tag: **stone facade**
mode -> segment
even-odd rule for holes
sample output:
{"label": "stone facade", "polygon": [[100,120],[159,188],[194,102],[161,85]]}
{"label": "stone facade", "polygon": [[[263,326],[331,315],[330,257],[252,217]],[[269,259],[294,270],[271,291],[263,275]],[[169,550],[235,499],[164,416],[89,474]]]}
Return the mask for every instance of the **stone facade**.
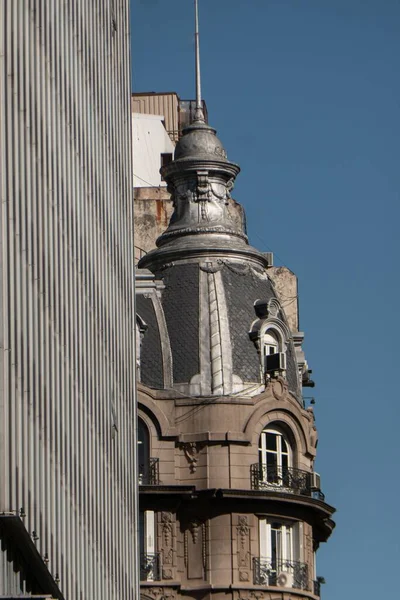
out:
{"label": "stone facade", "polygon": [[[175,150],[175,160],[162,170],[172,200],[157,197],[162,192],[152,191],[153,198],[142,189],[137,199],[136,228],[150,251],[142,256],[137,268],[138,356],[138,392],[141,532],[141,595],[142,599],[284,600],[319,597],[314,555],[320,543],[326,541],[333,528],[333,508],[326,503],[320,488],[319,475],[313,471],[317,439],[313,410],[303,404],[302,383],[310,385],[308,366],[302,350],[303,334],[298,331],[297,278],[288,269],[269,267],[266,256],[248,245],[242,208],[233,200],[230,193],[239,167],[229,161],[214,131],[199,116],[185,131]],[[161,232],[170,209],[174,208],[166,230]]]}

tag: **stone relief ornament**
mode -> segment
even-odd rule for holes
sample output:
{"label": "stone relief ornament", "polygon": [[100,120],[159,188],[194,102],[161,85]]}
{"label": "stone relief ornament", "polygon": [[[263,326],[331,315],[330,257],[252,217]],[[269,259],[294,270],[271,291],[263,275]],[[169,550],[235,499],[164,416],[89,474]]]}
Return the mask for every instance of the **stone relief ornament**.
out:
{"label": "stone relief ornament", "polygon": [[227,158],[227,153],[223,147],[219,146],[215,146],[214,150],[214,154],[225,159]]}
{"label": "stone relief ornament", "polygon": [[189,468],[191,473],[195,473],[197,469],[198,457],[200,450],[204,447],[204,443],[194,442],[184,442],[178,445],[183,451],[186,458],[189,464]]}
{"label": "stone relief ornament", "polygon": [[199,530],[200,524],[198,520],[195,519],[190,522],[189,529],[191,533],[193,542],[195,544],[197,543],[199,534]]}
{"label": "stone relief ornament", "polygon": [[[171,219],[171,224],[175,224],[181,221],[184,223],[188,221],[194,224],[195,222],[214,221],[231,222],[230,215],[225,212],[224,206],[229,204],[234,183],[233,177],[227,182],[217,179],[210,179],[208,170],[198,170],[196,178],[187,179],[176,184],[169,184],[168,189],[172,196],[172,200],[175,211]],[[199,206],[199,212],[196,220],[196,214],[193,210],[194,205]]]}
{"label": "stone relief ornament", "polygon": [[271,298],[268,303],[268,316],[271,317],[278,317],[278,314],[281,308],[280,304],[277,298]]}
{"label": "stone relief ornament", "polygon": [[223,269],[224,263],[221,259],[217,259],[216,261],[208,261],[200,264],[199,266],[200,270],[201,270],[208,273],[215,273]]}
{"label": "stone relief ornament", "polygon": [[[239,516],[238,520],[237,531],[237,546],[239,572],[239,577],[241,581],[247,581],[249,576],[248,571],[242,571],[243,568],[248,569],[250,566],[251,559],[250,552],[250,528],[248,524],[248,520],[246,516]],[[247,579],[243,579],[247,576]]]}
{"label": "stone relief ornament", "polygon": [[318,443],[318,434],[317,429],[315,423],[315,417],[313,407],[309,406],[306,411],[309,416],[310,423],[309,426],[309,431],[310,445],[314,448],[316,448]]}
{"label": "stone relief ornament", "polygon": [[237,530],[241,548],[245,548],[245,544],[247,539],[249,535],[250,529],[248,525],[247,517],[245,516],[240,516],[238,520]]}
{"label": "stone relief ornament", "polygon": [[164,545],[168,547],[172,544],[172,514],[167,512],[162,512],[161,514],[162,530],[163,541]]}
{"label": "stone relief ornament", "polygon": [[152,600],[175,600],[176,595],[174,590],[167,588],[156,586],[158,587],[146,587],[145,591],[141,591],[141,597],[148,598]]}
{"label": "stone relief ornament", "polygon": [[[262,591],[258,590],[239,590],[238,593],[237,600],[272,600],[270,594],[266,594]],[[281,596],[276,596],[277,599],[281,600]]]}
{"label": "stone relief ornament", "polygon": [[162,578],[166,580],[173,579],[176,565],[175,547],[176,543],[176,536],[174,516],[171,512],[162,511],[160,515],[158,526],[158,539],[161,545],[160,551],[161,549]]}
{"label": "stone relief ornament", "polygon": [[[161,521],[162,541],[163,545],[162,550],[163,561],[163,565],[173,565],[174,554],[173,543],[173,529],[172,514],[168,512],[161,512]],[[165,576],[164,578],[166,579],[170,578]],[[172,572],[171,570],[171,579],[172,577]]]}

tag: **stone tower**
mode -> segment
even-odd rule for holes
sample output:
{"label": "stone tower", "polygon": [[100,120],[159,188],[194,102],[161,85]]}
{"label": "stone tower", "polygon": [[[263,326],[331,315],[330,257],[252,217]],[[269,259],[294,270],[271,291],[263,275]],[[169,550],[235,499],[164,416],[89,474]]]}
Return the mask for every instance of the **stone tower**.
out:
{"label": "stone tower", "polygon": [[177,144],[173,161],[160,170],[173,200],[174,211],[168,227],[156,242],[157,247],[139,260],[136,289],[138,378],[141,576],[141,599],[279,600],[319,598],[321,585],[316,572],[315,555],[320,543],[327,540],[333,528],[333,508],[326,503],[314,465],[317,435],[312,408],[305,408],[301,387],[313,384],[301,346],[304,335],[298,331],[297,310],[286,316],[279,294],[296,279],[288,270],[269,268],[267,256],[250,246],[230,193],[240,167],[230,161],[214,129],[206,123],[200,108]]}
{"label": "stone tower", "polygon": [[176,148],[174,161],[162,170],[175,206],[169,227],[157,241],[157,248],[141,258],[137,275],[137,332],[139,399],[141,546],[142,598],[218,598],[246,599],[311,598],[320,594],[315,567],[315,553],[320,543],[327,540],[334,525],[331,519],[334,509],[326,503],[320,488],[320,476],[313,471],[317,438],[312,408],[305,409],[301,386],[310,384],[308,368],[301,347],[303,334],[296,329],[297,317],[286,318],[277,289],[281,282],[278,271],[268,268],[266,256],[250,246],[243,230],[231,215],[231,192],[239,167],[229,161],[214,129],[199,119],[186,128]]}

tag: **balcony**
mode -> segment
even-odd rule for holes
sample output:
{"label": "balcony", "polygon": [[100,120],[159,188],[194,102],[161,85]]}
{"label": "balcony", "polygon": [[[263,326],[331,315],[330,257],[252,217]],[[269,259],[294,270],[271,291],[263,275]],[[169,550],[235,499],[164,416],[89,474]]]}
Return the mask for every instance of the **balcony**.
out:
{"label": "balcony", "polygon": [[143,464],[139,464],[139,485],[159,485],[159,458],[149,458],[147,462]]}
{"label": "balcony", "polygon": [[279,559],[259,558],[253,558],[253,584],[258,585],[286,588],[291,588],[303,590],[309,590],[308,566],[301,562],[283,559]]}
{"label": "balcony", "polygon": [[160,561],[160,557],[159,553],[153,553],[151,554],[147,553],[140,555],[140,581],[159,581],[161,578]]}
{"label": "balcony", "polygon": [[318,488],[314,479],[317,474],[291,467],[278,467],[263,465],[257,463],[250,466],[250,471],[251,489],[256,490],[262,490],[277,491],[293,493],[304,495],[324,501],[324,495]]}
{"label": "balcony", "polygon": [[313,591],[314,595],[319,596],[320,598],[321,592],[321,582],[317,580],[314,580],[313,583]]}

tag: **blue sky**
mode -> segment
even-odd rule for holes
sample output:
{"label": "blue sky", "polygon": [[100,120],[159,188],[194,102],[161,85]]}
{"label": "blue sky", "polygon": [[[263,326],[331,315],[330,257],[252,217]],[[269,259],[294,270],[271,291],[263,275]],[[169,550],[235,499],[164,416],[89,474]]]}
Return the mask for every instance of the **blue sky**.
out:
{"label": "blue sky", "polygon": [[[289,266],[299,277],[301,329],[306,333],[305,351],[317,386],[305,394],[316,396],[315,412],[320,436],[318,465],[327,501],[337,507],[337,527],[330,541],[318,552],[318,573],[328,581],[322,590],[323,600],[373,600],[391,590],[400,562],[400,529],[398,513],[400,489],[399,444],[399,306],[400,140],[400,0],[200,0],[202,85],[211,124],[216,127],[230,159],[240,164],[242,171],[237,180],[233,196],[246,207],[250,242],[262,250],[275,252],[275,263]],[[134,0],[132,8],[132,75],[134,91],[176,91],[182,98],[194,97],[193,52],[193,0]]]}

